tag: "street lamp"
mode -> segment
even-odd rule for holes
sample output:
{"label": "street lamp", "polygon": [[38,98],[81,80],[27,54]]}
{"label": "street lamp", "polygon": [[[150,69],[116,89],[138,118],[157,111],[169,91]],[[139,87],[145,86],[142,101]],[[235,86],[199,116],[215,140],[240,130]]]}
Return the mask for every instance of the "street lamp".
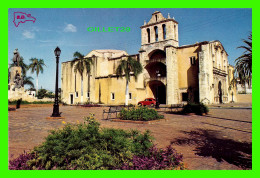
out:
{"label": "street lamp", "polygon": [[[157,84],[156,93],[156,103],[155,108],[158,109],[159,107],[158,94],[158,86]],[[157,70],[156,73],[156,77],[160,77],[161,75],[159,70]]]}
{"label": "street lamp", "polygon": [[59,58],[61,51],[59,47],[55,47],[57,48],[54,51],[54,53],[56,57],[56,77],[55,92],[55,99],[53,107],[53,112],[51,116],[52,117],[61,117],[60,115],[59,108],[58,93],[58,70]]}

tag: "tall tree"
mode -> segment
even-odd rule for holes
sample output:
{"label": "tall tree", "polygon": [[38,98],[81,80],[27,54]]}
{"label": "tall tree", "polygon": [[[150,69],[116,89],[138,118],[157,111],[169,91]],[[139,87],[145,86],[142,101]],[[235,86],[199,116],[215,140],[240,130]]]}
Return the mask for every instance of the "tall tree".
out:
{"label": "tall tree", "polygon": [[243,49],[244,49],[244,51],[242,55],[235,60],[236,64],[235,65],[235,69],[241,82],[246,84],[246,82],[250,85],[252,74],[252,32],[251,32],[247,40],[243,39],[243,43],[244,41],[245,45],[237,47]]}
{"label": "tall tree", "polygon": [[89,93],[90,81],[89,83],[90,77],[90,72],[91,68],[92,60],[91,58],[84,58],[84,55],[77,51],[78,52],[75,52],[73,56],[74,58],[71,62],[71,66],[74,66],[74,72],[77,73],[78,71],[81,77],[81,104],[83,101],[83,73],[85,69],[86,71],[86,75],[88,75],[88,91]]}
{"label": "tall tree", "polygon": [[129,84],[131,76],[131,74],[135,77],[135,81],[137,79],[138,75],[142,72],[143,68],[140,62],[130,57],[128,57],[127,60],[121,60],[116,70],[116,74],[121,78],[125,77],[126,82],[125,99],[125,103],[126,107],[128,105],[129,91]]}
{"label": "tall tree", "polygon": [[30,59],[31,63],[29,65],[28,69],[31,69],[31,73],[32,73],[36,72],[36,96],[38,93],[38,78],[40,71],[42,74],[44,70],[43,67],[46,66],[43,59],[32,58]]}
{"label": "tall tree", "polygon": [[31,88],[35,88],[34,87],[33,81],[32,83],[33,78],[29,76],[23,76],[23,85],[27,85],[31,87]]}

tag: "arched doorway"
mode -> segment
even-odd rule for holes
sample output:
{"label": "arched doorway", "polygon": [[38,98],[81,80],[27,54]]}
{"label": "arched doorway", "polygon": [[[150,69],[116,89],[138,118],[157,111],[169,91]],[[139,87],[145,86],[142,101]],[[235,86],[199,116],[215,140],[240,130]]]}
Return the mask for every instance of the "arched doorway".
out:
{"label": "arched doorway", "polygon": [[152,81],[151,80],[148,84],[149,87],[152,93],[154,98],[155,98],[155,100],[158,95],[158,100],[160,104],[166,104],[166,88],[164,84],[160,81],[156,80]]}
{"label": "arched doorway", "polygon": [[223,103],[222,98],[222,85],[220,80],[218,84],[218,88],[219,102],[220,104]]}
{"label": "arched doorway", "polygon": [[148,58],[149,56],[149,61],[147,61],[145,68],[148,74],[145,80],[148,82],[147,84],[148,88],[149,86],[148,91],[151,93],[147,94],[154,98],[158,97],[158,102],[161,104],[166,104],[166,64],[165,66],[166,58],[166,54],[163,50],[157,49],[149,53]]}

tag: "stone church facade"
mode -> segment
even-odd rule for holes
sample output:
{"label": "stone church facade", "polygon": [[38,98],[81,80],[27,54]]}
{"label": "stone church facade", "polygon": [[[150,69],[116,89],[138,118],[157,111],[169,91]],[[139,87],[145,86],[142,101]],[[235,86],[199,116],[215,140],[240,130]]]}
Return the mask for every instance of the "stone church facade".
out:
{"label": "stone church facade", "polygon": [[235,88],[230,85],[233,75],[234,67],[228,64],[228,55],[220,41],[205,41],[189,45],[179,46],[178,29],[178,22],[169,16],[166,18],[159,12],[157,11],[152,14],[150,21],[141,26],[141,47],[138,54],[128,55],[125,51],[117,50],[93,50],[84,57],[93,59],[93,63],[89,77],[84,71],[82,81],[80,74],[74,72],[74,68],[69,61],[62,63],[62,101],[68,104],[84,103],[88,102],[110,104],[124,104],[125,100],[125,94],[126,82],[124,78],[119,78],[116,74],[116,69],[120,61],[131,57],[140,62],[143,67],[143,71],[138,77],[136,81],[132,75],[129,84],[129,104],[136,104],[140,101],[146,98],[155,98],[158,93],[159,104],[174,104],[186,102],[202,102],[207,104],[214,103],[224,103],[236,101],[236,93]]}

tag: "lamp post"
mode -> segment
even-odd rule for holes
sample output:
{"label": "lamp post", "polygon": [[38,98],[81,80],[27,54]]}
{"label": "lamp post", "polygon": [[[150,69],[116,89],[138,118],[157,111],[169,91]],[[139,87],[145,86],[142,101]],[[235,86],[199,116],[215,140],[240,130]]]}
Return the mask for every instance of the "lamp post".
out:
{"label": "lamp post", "polygon": [[54,53],[56,57],[56,77],[55,92],[55,99],[53,107],[53,112],[51,116],[52,117],[61,117],[60,115],[59,108],[58,93],[58,70],[59,58],[61,51],[59,47],[55,47],[57,48],[54,51]]}
{"label": "lamp post", "polygon": [[[158,94],[158,86],[157,84],[156,91],[156,103],[155,108],[158,109],[159,107]],[[160,77],[161,75],[159,70],[157,71],[156,72],[156,77]]]}

